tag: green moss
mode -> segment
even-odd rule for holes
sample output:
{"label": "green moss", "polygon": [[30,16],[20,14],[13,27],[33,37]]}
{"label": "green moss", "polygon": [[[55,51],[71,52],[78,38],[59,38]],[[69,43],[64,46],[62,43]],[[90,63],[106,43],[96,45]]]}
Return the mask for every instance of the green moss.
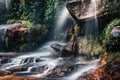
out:
{"label": "green moss", "polygon": [[104,53],[104,49],[103,48],[97,41],[93,40],[86,40],[84,41],[85,45],[85,53],[87,53],[88,57],[89,58],[93,58],[100,55]]}
{"label": "green moss", "polygon": [[120,24],[120,19],[118,18],[119,19],[115,19],[108,24],[105,28],[102,36],[104,47],[105,45],[106,50],[110,51],[114,50],[115,52],[117,49],[117,45],[119,42],[119,38],[117,38],[111,37],[110,33],[113,28],[114,27],[119,24]]}
{"label": "green moss", "polygon": [[33,43],[31,47],[33,47],[31,49],[35,47],[36,46],[40,45],[40,42],[44,42],[45,38],[46,38],[48,33],[48,29],[45,25],[37,24],[33,24],[32,22],[25,20],[19,20],[11,19],[7,21],[8,24],[12,24],[18,22],[22,24],[22,28],[23,27],[27,28],[27,31],[24,35],[24,33],[20,35],[19,39],[18,40],[18,41],[13,40],[15,39],[11,39],[8,37],[6,37],[4,41],[5,41],[5,46],[7,50],[9,49],[11,51],[24,51],[28,50],[27,42],[28,43]]}
{"label": "green moss", "polygon": [[75,24],[73,28],[71,33],[70,40],[68,41],[72,41],[76,40],[79,35],[80,31],[80,26],[79,28],[78,24]]}
{"label": "green moss", "polygon": [[93,39],[94,40],[91,39],[89,40],[85,38],[81,37],[77,38],[81,41],[79,42],[82,43],[83,49],[83,53],[85,53],[86,54],[88,59],[92,59],[97,58],[104,53],[105,49],[102,47],[103,46],[99,44],[98,41]]}
{"label": "green moss", "polygon": [[19,50],[22,51],[23,51],[27,50],[27,44],[23,44],[25,45],[21,45]]}
{"label": "green moss", "polygon": [[7,24],[12,24],[18,22],[18,20],[13,19],[9,19],[7,22]]}

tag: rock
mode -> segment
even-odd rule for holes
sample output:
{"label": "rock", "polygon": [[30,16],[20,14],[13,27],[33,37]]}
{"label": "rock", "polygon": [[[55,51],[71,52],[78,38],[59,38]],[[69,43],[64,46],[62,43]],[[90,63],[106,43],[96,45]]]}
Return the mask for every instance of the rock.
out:
{"label": "rock", "polygon": [[24,41],[27,36],[26,33],[27,35],[27,28],[21,27],[23,26],[19,23],[15,23],[10,26],[12,27],[8,27],[7,32],[8,37],[14,39],[12,40],[21,41],[23,40],[20,40],[24,38]]}
{"label": "rock", "polygon": [[[67,4],[67,8],[74,19],[76,20],[76,19],[81,21],[82,20],[83,21],[93,19],[95,18],[95,7],[96,9],[96,15],[99,16],[99,17],[104,15],[105,14],[104,11],[104,6],[103,8],[102,4],[99,4],[101,0],[94,0],[96,1],[88,0],[74,0],[76,1],[72,1]],[[96,5],[97,6],[94,5],[95,3]],[[91,9],[88,8],[91,7]]]}
{"label": "rock", "polygon": [[64,46],[59,44],[55,43],[57,44],[52,44],[51,46],[55,51],[60,52],[62,47]]}
{"label": "rock", "polygon": [[58,55],[57,54],[62,57],[68,57],[80,55],[82,56],[86,56],[87,55],[83,53],[85,53],[84,48],[83,42],[80,40],[78,40],[74,42],[73,41],[66,43],[68,44],[64,46],[59,44],[55,44],[51,45],[52,48],[56,51],[58,51],[54,54]]}
{"label": "rock", "polygon": [[8,45],[10,42],[19,41],[19,42],[28,41],[28,37],[27,28],[24,28],[21,23],[16,23],[12,24],[0,25],[1,26],[0,29],[0,35],[1,37],[0,42],[4,45]]}
{"label": "rock", "polygon": [[116,26],[115,28],[114,26],[110,33],[111,36],[114,37],[120,37],[120,26]]}
{"label": "rock", "polygon": [[73,42],[68,42],[70,43],[66,43],[68,44],[64,46],[59,44],[54,44],[50,46],[56,51],[60,53],[59,54],[57,53],[59,56],[64,57],[68,57],[72,55],[73,55],[72,48],[72,46]]}
{"label": "rock", "polygon": [[99,17],[106,16],[106,15],[111,13],[112,12],[110,11],[115,12],[116,9],[119,8],[119,3],[120,1],[113,0],[109,2],[108,0],[74,0],[68,3],[67,4],[67,8],[70,13],[75,20],[78,21],[76,20],[81,21],[88,21],[96,18],[95,17],[95,16]]}
{"label": "rock", "polygon": [[15,56],[17,54],[14,52],[10,52],[6,53],[0,54],[0,58],[5,58],[6,57],[10,58]]}

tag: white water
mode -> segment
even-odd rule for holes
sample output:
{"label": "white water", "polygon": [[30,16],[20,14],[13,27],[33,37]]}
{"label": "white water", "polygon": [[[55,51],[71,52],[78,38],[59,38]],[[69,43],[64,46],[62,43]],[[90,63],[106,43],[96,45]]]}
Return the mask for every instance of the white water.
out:
{"label": "white water", "polygon": [[90,61],[89,61],[88,65],[81,68],[81,67],[75,72],[66,77],[62,78],[65,80],[77,80],[79,77],[84,76],[85,73],[88,73],[86,75],[92,72],[89,70],[94,70],[99,67],[99,63],[100,59],[96,59],[98,60]]}
{"label": "white water", "polygon": [[44,72],[40,74],[34,75],[32,75],[32,77],[36,77],[41,78],[45,76],[50,74],[51,72],[52,74],[52,70],[60,63],[58,61],[60,60],[58,59],[54,60],[53,60],[41,62],[41,65],[45,66],[46,70],[44,70]]}
{"label": "white water", "polygon": [[6,9],[9,9],[10,4],[11,0],[0,0],[0,3],[1,1],[4,5],[5,4]]}
{"label": "white water", "polygon": [[[65,5],[62,11],[58,12],[59,15],[58,15],[58,20],[57,19],[55,24],[54,34],[53,35],[54,35],[54,38],[56,40],[64,41],[65,38],[66,32],[62,32],[62,29],[64,26],[66,19],[68,18],[68,15],[69,15],[68,10],[67,10]],[[66,31],[68,31],[66,30]],[[57,12],[56,13],[57,13]],[[62,33],[62,34],[61,33]],[[60,34],[61,34],[61,35]],[[61,37],[62,36],[62,37]]]}

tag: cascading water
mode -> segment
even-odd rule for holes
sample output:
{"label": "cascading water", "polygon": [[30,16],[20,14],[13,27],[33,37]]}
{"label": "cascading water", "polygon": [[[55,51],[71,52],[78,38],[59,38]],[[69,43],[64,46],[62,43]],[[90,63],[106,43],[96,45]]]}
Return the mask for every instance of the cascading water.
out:
{"label": "cascading water", "polygon": [[0,0],[1,3],[5,5],[6,9],[10,9],[9,8],[11,0]]}
{"label": "cascading water", "polygon": [[97,38],[98,36],[99,30],[98,29],[98,25],[97,12],[97,7],[96,0],[90,0],[90,3],[88,9],[85,14],[86,14],[85,17],[94,17],[93,20],[92,20],[88,22],[86,21],[84,25],[85,29],[85,36],[88,38],[92,38],[90,37],[94,38]]}
{"label": "cascading water", "polygon": [[90,62],[89,60],[89,64],[86,64],[88,65],[81,67],[83,68],[79,67],[81,68],[79,69],[75,72],[66,77],[62,78],[65,80],[78,80],[79,78],[80,77],[91,73],[91,71],[89,70],[95,69],[99,67],[99,63],[100,59],[95,60]]}
{"label": "cascading water", "polygon": [[68,13],[69,15],[67,8],[66,10],[66,6],[64,6],[62,11],[61,11],[57,14],[60,14],[57,21],[56,22],[54,31],[54,35],[52,36],[54,36],[54,40],[57,40],[64,41],[65,39],[66,32],[67,30],[63,32],[63,30],[62,30],[64,26],[65,22],[67,19],[68,17]]}

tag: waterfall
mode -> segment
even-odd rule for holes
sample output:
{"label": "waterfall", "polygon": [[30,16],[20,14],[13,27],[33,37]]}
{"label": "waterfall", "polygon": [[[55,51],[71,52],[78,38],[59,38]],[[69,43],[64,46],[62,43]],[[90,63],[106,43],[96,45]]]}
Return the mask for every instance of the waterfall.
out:
{"label": "waterfall", "polygon": [[10,4],[11,0],[0,0],[1,3],[5,4],[5,8],[8,9],[9,9]]}
{"label": "waterfall", "polygon": [[64,41],[65,39],[65,35],[67,34],[64,34],[68,31],[66,29],[66,32],[63,32],[62,30],[64,26],[66,19],[67,21],[68,15],[69,14],[67,8],[66,10],[66,6],[64,6],[62,10],[59,12],[57,13],[61,15],[58,16],[58,20],[56,20],[56,21],[53,37],[54,35],[54,39],[57,40]]}
{"label": "waterfall", "polygon": [[98,25],[97,12],[97,5],[96,0],[91,0],[87,11],[86,14],[85,18],[86,17],[94,17],[93,20],[92,20],[88,22],[86,21],[84,25],[85,29],[85,35],[87,38],[91,38],[92,35],[93,38],[97,38],[98,36],[99,31],[98,30]]}
{"label": "waterfall", "polygon": [[5,0],[6,9],[9,9],[9,7],[11,0]]}

